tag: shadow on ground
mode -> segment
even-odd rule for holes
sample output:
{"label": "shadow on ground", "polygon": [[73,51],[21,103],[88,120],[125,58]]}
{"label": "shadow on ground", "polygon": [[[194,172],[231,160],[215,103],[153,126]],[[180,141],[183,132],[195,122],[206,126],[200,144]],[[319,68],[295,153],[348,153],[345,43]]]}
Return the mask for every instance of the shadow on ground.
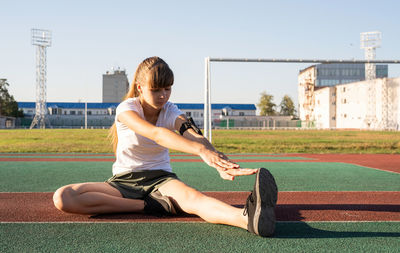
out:
{"label": "shadow on ground", "polygon": [[[298,222],[279,222],[276,227],[275,238],[291,238],[295,239],[304,238],[304,239],[311,238],[351,238],[374,237],[394,237],[400,238],[400,232],[392,232],[370,231],[334,231],[319,229],[312,227],[312,223]],[[334,227],[334,224],[330,223],[328,227]]]}
{"label": "shadow on ground", "polygon": [[[395,212],[399,210],[400,205],[281,205],[276,208],[278,221],[274,238],[291,238],[295,239],[308,238],[352,238],[375,237],[396,237],[400,238],[400,232],[390,232],[376,231],[380,228],[368,226],[367,232],[363,225],[368,224],[374,224],[375,222],[356,221],[354,224],[360,224],[359,231],[355,231],[353,226],[348,227],[354,231],[340,231],[334,230],[335,228],[343,230],[343,227],[346,226],[346,221],[319,221],[305,222],[306,218],[301,215],[301,211],[306,210],[317,210],[322,212],[332,210],[363,211],[368,211],[383,212],[388,211]],[[119,219],[131,220],[134,222],[143,219],[149,218],[149,216],[138,214],[109,214],[105,215],[100,215],[92,216],[91,219],[101,221]],[[183,214],[178,216],[164,217],[159,218],[159,221],[167,222],[172,221],[176,218],[185,218],[189,221],[201,221],[199,217],[193,215]],[[387,222],[384,226],[399,226],[397,222]],[[318,228],[313,227],[313,223],[318,224]],[[244,207],[241,205],[234,205],[237,207]],[[382,223],[379,220],[375,223]],[[284,221],[287,217],[289,221]]]}

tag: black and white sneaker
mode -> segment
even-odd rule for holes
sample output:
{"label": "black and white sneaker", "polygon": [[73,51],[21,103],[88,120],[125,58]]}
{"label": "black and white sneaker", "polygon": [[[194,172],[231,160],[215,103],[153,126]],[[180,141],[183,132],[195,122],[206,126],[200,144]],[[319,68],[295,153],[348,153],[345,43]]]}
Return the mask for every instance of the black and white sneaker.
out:
{"label": "black and white sneaker", "polygon": [[247,199],[246,204],[244,211],[244,215],[248,214],[248,231],[263,237],[273,236],[275,229],[276,218],[275,215],[275,208],[277,200],[277,195],[278,189],[274,178],[268,170],[264,168],[260,168],[256,175],[256,179],[254,189]]}
{"label": "black and white sneaker", "polygon": [[163,196],[158,190],[156,191],[151,193],[144,198],[144,211],[145,213],[157,216],[161,216],[175,214],[177,213],[175,208],[173,204],[170,199],[166,196]]}

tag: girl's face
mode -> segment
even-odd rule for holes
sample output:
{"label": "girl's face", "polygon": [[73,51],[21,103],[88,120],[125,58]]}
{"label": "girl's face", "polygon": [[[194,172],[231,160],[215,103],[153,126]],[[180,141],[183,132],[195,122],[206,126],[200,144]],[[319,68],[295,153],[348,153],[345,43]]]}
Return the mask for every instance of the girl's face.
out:
{"label": "girl's face", "polygon": [[138,85],[138,89],[140,94],[140,101],[142,104],[144,103],[150,106],[155,109],[159,110],[160,109],[166,104],[170,97],[171,93],[171,86],[166,87],[162,88],[151,88],[149,84],[145,84],[143,85]]}

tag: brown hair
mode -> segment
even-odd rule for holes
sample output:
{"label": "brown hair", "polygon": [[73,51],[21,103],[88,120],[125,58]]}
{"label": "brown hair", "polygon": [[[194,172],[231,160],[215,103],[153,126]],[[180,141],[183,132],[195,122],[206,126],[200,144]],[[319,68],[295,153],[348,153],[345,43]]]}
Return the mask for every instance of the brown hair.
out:
{"label": "brown hair", "polygon": [[[141,62],[137,68],[133,79],[132,84],[129,90],[122,100],[135,97],[139,97],[139,92],[137,88],[137,84],[148,84],[152,88],[163,88],[168,87],[173,85],[174,80],[174,76],[172,71],[166,62],[160,58],[156,56],[145,59]],[[115,122],[110,129],[109,133],[109,137],[113,146],[114,154],[116,151],[118,140],[117,131]]]}

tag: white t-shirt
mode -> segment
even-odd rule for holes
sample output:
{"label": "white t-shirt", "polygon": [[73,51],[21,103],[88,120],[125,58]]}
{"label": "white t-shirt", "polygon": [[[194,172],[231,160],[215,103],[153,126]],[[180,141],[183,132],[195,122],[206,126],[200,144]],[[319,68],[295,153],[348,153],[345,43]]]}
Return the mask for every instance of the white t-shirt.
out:
{"label": "white t-shirt", "polygon": [[[138,113],[141,118],[145,119],[143,109],[138,98],[129,98],[119,104],[116,110],[116,114],[115,121],[117,129],[118,141],[116,155],[116,160],[113,166],[113,175],[126,172],[130,172],[140,170],[163,170],[171,172],[172,170],[170,164],[169,153],[168,149],[147,138],[136,133],[125,125],[117,120],[119,114],[126,111],[134,111]],[[174,131],[175,120],[182,113],[177,106],[170,102],[167,102],[162,109],[159,115],[156,125],[158,127],[163,127]]]}

